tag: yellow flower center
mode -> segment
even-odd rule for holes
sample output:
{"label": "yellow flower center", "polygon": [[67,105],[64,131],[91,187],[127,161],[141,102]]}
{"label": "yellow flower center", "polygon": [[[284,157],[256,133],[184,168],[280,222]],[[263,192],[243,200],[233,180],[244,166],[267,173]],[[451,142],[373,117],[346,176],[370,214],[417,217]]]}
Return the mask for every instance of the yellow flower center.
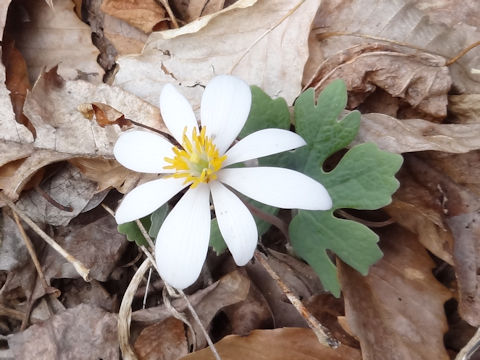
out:
{"label": "yellow flower center", "polygon": [[205,134],[207,128],[203,127],[198,135],[197,128],[193,128],[190,140],[186,135],[187,128],[184,129],[182,145],[183,150],[176,147],[172,149],[175,154],[173,159],[165,157],[165,161],[172,164],[164,167],[166,169],[174,169],[175,173],[169,175],[176,178],[185,178],[184,184],[192,182],[191,189],[197,186],[201,183],[206,183],[217,178],[216,172],[220,169],[223,162],[226,158],[226,155],[220,156],[218,150],[213,142]]}

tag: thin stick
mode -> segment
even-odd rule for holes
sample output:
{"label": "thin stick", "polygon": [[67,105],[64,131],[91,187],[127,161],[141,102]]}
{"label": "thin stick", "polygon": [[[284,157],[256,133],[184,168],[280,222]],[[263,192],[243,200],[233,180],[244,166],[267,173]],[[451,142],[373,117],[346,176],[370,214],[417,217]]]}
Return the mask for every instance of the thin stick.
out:
{"label": "thin stick", "polygon": [[146,307],[147,298],[148,294],[149,286],[151,281],[152,267],[151,269],[150,267],[149,272],[146,285],[145,292],[143,300],[142,308],[145,309]]}
{"label": "thin stick", "polygon": [[135,220],[137,225],[139,228],[142,234],[149,245],[152,251],[155,249],[155,246],[152,240],[148,234],[148,233],[143,225],[140,220]]}
{"label": "thin stick", "polygon": [[447,61],[446,64],[446,66],[448,66],[454,63],[468,52],[474,48],[480,45],[480,41],[477,41],[461,51],[455,56]]}
{"label": "thin stick", "polygon": [[65,250],[59,245],[37,225],[24,213],[2,192],[0,192],[0,199],[4,201],[13,211],[17,213],[20,218],[26,223],[49,245],[68,261],[72,264],[75,269],[86,282],[90,281],[89,270],[80,261],[75,258]]}
{"label": "thin stick", "polygon": [[230,71],[230,75],[234,70],[250,51],[256,44],[272,31],[297,10],[305,1],[306,0],[301,0],[300,2],[295,5],[292,9],[275,24],[266,31],[253,42],[240,57],[237,61],[232,67]]}
{"label": "thin stick", "polygon": [[41,283],[44,289],[49,294],[53,288],[47,282],[41,267],[41,265],[36,254],[35,250],[31,241],[20,222],[20,220],[16,212],[13,210],[13,216],[18,228],[22,238],[24,241],[28,251],[31,257],[37,272],[40,278]]}
{"label": "thin stick", "polygon": [[255,250],[255,259],[262,265],[293,305],[306,321],[309,326],[313,331],[321,344],[330,346],[332,348],[337,348],[341,343],[331,335],[328,329],[318,322],[318,320],[314,317],[297,297],[280,278],[276,272],[271,268],[265,256],[259,252]]}
{"label": "thin stick", "polygon": [[202,331],[202,332],[206,339],[210,349],[214,356],[216,360],[222,360],[219,354],[216,349],[216,348],[201,321],[198,315],[190,302],[187,297],[182,290],[178,289],[177,290],[181,296],[182,296],[186,303],[191,313],[195,320],[199,325]]}
{"label": "thin stick", "polygon": [[169,16],[171,20],[173,25],[175,28],[179,28],[179,26],[175,16],[172,11],[169,5],[167,0],[156,0],[158,1],[163,5]]}

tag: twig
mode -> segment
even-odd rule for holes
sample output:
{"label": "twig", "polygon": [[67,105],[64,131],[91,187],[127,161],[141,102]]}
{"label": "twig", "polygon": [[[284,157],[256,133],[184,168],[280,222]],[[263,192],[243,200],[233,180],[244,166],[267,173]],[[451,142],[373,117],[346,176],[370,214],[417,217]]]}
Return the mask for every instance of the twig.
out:
{"label": "twig", "polygon": [[477,41],[461,51],[455,56],[447,61],[446,64],[446,66],[452,65],[454,63],[459,59],[462,57],[471,50],[476,47],[480,45],[480,41]]}
{"label": "twig", "polygon": [[151,280],[152,269],[150,267],[149,272],[146,285],[145,292],[143,299],[143,301],[142,308],[145,309],[146,307],[147,298],[148,294],[149,287]]}
{"label": "twig", "polygon": [[276,272],[271,268],[265,256],[259,252],[255,250],[255,258],[265,269],[274,280],[296,309],[306,321],[317,337],[318,340],[321,344],[330,346],[332,348],[337,348],[341,343],[331,335],[328,329],[321,324],[319,322],[309,311],[280,278]]}
{"label": "twig", "polygon": [[172,22],[172,23],[175,28],[179,28],[179,26],[177,20],[170,7],[167,0],[157,0],[157,2],[160,2],[163,6],[167,12]]}
{"label": "twig", "polygon": [[42,239],[62,256],[69,262],[71,263],[76,270],[81,276],[85,281],[90,281],[89,270],[80,261],[75,258],[60,246],[25,214],[21,210],[2,192],[0,192],[0,197],[13,211],[17,213],[20,218],[32,228]]}
{"label": "twig", "polygon": [[469,360],[471,357],[479,349],[480,345],[480,328],[478,328],[476,332],[472,338],[470,340],[461,350],[457,355],[455,359],[456,360]]}
{"label": "twig", "polygon": [[148,233],[143,225],[140,220],[135,220],[135,221],[141,232],[143,236],[147,242],[153,252],[154,248],[155,250],[155,246],[152,240],[148,234]]}
{"label": "twig", "polygon": [[216,360],[221,360],[221,358],[219,354],[216,349],[216,348],[201,321],[198,315],[190,302],[187,297],[182,290],[178,289],[177,290],[181,296],[182,296],[186,303],[191,313],[195,320],[199,325],[202,331],[202,332],[206,339],[210,349],[214,356]]}
{"label": "twig", "polygon": [[47,200],[50,204],[59,209],[66,212],[73,212],[73,208],[70,206],[66,206],[59,203],[54,199],[45,191],[38,185],[37,184],[34,188],[39,194]]}
{"label": "twig", "polygon": [[49,285],[46,279],[44,274],[32,243],[25,231],[16,212],[12,210],[14,219],[16,223],[22,238],[24,241],[28,251],[31,257],[39,277],[42,285],[46,293],[55,293],[56,295],[60,295],[59,290],[54,288]]}
{"label": "twig", "polygon": [[294,7],[288,11],[288,13],[284,16],[275,24],[267,30],[261,35],[249,46],[232,67],[230,71],[230,75],[234,70],[250,51],[256,44],[272,31],[297,10],[305,1],[306,0],[300,0]]}

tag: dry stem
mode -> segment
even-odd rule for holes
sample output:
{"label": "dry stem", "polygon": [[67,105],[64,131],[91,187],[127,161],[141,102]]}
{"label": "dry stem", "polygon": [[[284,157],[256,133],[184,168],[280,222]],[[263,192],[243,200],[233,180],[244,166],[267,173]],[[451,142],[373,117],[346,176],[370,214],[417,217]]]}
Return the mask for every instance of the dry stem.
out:
{"label": "dry stem", "polygon": [[308,325],[313,331],[321,344],[330,346],[332,348],[337,348],[341,343],[331,335],[328,329],[318,322],[318,320],[310,313],[297,296],[295,296],[285,283],[281,280],[279,276],[270,266],[265,256],[259,252],[255,250],[255,259],[262,265],[279,287],[299,313],[306,321]]}
{"label": "dry stem", "polygon": [[32,228],[44,241],[58,252],[62,256],[69,262],[73,265],[76,270],[85,281],[90,281],[89,272],[90,270],[85,267],[80,261],[75,258],[65,250],[59,245],[37,225],[24,213],[2,192],[0,192],[0,198],[11,208],[13,212],[17,213],[20,218]]}

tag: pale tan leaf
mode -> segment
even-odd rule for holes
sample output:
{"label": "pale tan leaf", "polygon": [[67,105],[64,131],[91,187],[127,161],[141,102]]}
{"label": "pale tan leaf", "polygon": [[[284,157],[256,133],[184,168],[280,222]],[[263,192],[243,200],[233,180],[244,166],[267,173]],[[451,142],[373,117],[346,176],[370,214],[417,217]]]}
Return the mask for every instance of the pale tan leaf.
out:
{"label": "pale tan leaf", "polygon": [[[164,83],[173,83],[182,87],[182,91],[193,104],[194,109],[198,109],[203,86],[216,74],[232,73],[249,83],[257,85],[273,96],[282,96],[291,104],[300,92],[303,68],[308,55],[307,41],[311,22],[319,5],[320,0],[293,1],[289,0],[273,1],[260,1],[247,8],[221,12],[199,31],[196,22],[209,17],[203,17],[177,30],[171,30],[152,34],[149,39],[141,56],[122,57],[118,60],[120,67],[114,83],[155,105]],[[244,2],[239,1],[232,6]]]}
{"label": "pale tan leaf", "polygon": [[[359,350],[342,344],[338,349],[332,349],[319,343],[312,330],[303,328],[278,328],[273,330],[255,330],[250,335],[243,337],[235,335],[231,335],[224,338],[215,344],[216,347],[222,360],[242,360],[246,359],[265,360],[358,360],[363,359]],[[213,360],[215,359],[210,349],[206,348],[182,358],[182,360]]]}
{"label": "pale tan leaf", "polygon": [[59,65],[59,73],[66,79],[82,79],[100,83],[104,74],[103,70],[96,61],[100,51],[91,43],[91,31],[88,25],[82,22],[76,15],[73,9],[75,5],[69,0],[53,0],[53,8],[49,7],[44,1],[26,0],[19,11],[28,13],[28,22],[16,24],[12,34],[15,40],[16,45],[20,50],[25,58],[29,69],[32,84],[46,66],[48,68]]}
{"label": "pale tan leaf", "polygon": [[396,153],[414,152],[419,151],[432,150],[453,153],[465,153],[476,149],[480,149],[480,124],[438,124],[420,119],[412,119],[400,120],[387,115],[376,113],[362,114],[362,120],[359,132],[353,144],[368,142],[375,142],[381,149]]}
{"label": "pale tan leaf", "polygon": [[[427,53],[443,55],[445,65],[448,58],[452,58],[465,48],[477,41],[480,35],[478,21],[471,21],[480,11],[480,2],[472,0],[466,2],[436,1],[410,2],[406,0],[379,2],[364,0],[344,1],[338,0],[323,2],[314,24],[318,34],[322,35],[318,44],[322,52],[322,57],[309,58],[310,70],[305,79],[310,79],[317,68],[326,60],[347,50],[368,45],[394,45],[404,49],[403,53],[407,54],[412,52],[416,48],[422,49]],[[480,54],[478,47],[468,53],[448,68],[452,78],[454,87],[461,93],[480,93],[480,75],[470,73],[472,68],[478,67],[478,58]],[[386,70],[394,74],[401,69],[392,62],[392,67]],[[455,15],[450,18],[441,15],[451,13]]]}
{"label": "pale tan leaf", "polygon": [[447,323],[443,305],[451,296],[450,292],[433,277],[432,270],[434,263],[426,251],[413,234],[397,226],[381,233],[381,247],[385,255],[379,262],[371,267],[368,276],[364,276],[343,263],[337,264],[345,300],[346,314],[349,326],[360,341],[363,359],[367,360],[388,358],[416,360],[449,359],[443,343],[443,336],[447,329]]}
{"label": "pale tan leaf", "polygon": [[54,69],[41,76],[27,97],[24,107],[24,112],[35,128],[37,136],[34,141],[31,133],[22,125],[18,124],[13,117],[0,117],[3,132],[0,135],[0,145],[8,150],[5,156],[5,163],[18,159],[27,158],[19,166],[16,172],[9,178],[0,178],[0,184],[9,197],[16,199],[24,186],[37,170],[51,163],[78,157],[89,158],[113,158],[112,149],[120,131],[118,126],[101,127],[96,121],[87,119],[78,109],[81,104],[99,102],[107,104],[121,112],[127,117],[154,128],[165,131],[158,109],[117,87],[112,87],[105,84],[95,85],[80,80],[74,81],[66,81],[58,75]]}

